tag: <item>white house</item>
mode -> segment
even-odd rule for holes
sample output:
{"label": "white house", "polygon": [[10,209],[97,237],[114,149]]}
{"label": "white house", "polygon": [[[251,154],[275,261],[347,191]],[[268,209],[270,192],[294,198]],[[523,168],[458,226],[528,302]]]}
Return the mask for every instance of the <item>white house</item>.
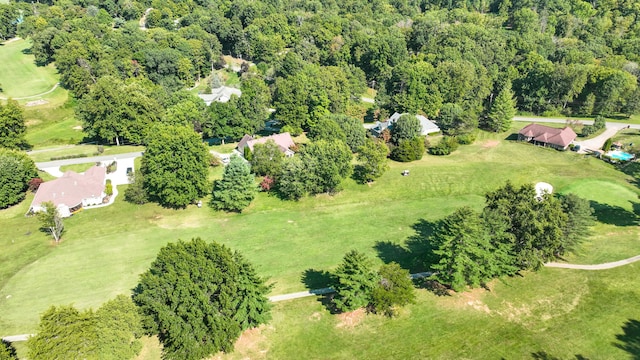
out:
{"label": "white house", "polygon": [[208,107],[212,102],[220,102],[225,103],[229,101],[233,95],[240,97],[242,94],[241,90],[233,87],[222,86],[218,88],[213,88],[211,94],[198,94],[199,97],[204,100],[204,101]]}
{"label": "white house", "polygon": [[[388,128],[390,129],[393,125],[402,115],[406,115],[406,113],[401,114],[396,111],[389,119],[383,122],[377,122],[375,128],[374,126],[371,130],[374,136],[379,136],[384,130]],[[416,115],[416,117],[419,121],[421,125],[421,135],[428,135],[428,134],[440,132],[440,130],[438,126],[423,115]]]}

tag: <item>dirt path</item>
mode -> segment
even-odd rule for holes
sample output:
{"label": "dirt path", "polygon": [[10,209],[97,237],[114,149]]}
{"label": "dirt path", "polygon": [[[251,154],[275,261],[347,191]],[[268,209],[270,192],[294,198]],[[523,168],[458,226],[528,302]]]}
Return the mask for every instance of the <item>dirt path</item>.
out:
{"label": "dirt path", "polygon": [[[23,97],[17,97],[11,98],[14,100],[21,100],[33,98],[42,96],[50,93],[54,91],[60,84],[61,83],[56,83],[51,89],[45,92],[39,94]],[[1,100],[6,100],[9,98],[4,97],[0,97]]]}

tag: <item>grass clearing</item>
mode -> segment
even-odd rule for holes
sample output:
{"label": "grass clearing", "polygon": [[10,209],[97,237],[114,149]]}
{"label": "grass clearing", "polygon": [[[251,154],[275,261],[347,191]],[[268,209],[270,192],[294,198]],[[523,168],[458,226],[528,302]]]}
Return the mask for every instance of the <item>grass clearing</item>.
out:
{"label": "grass clearing", "polygon": [[59,170],[63,173],[67,171],[73,171],[77,173],[82,173],[84,172],[95,165],[95,163],[85,163],[81,164],[77,164],[61,166]]}
{"label": "grass clearing", "polygon": [[98,147],[95,145],[76,145],[78,146],[60,147],[53,147],[49,149],[45,148],[28,153],[31,158],[36,162],[50,162],[52,157],[56,157],[74,155],[99,156],[106,156],[141,151],[145,150],[143,146],[128,145],[116,146],[104,146],[104,152],[100,154],[98,152]]}
{"label": "grass clearing", "polygon": [[0,74],[0,80],[3,90],[0,94],[0,96],[13,98],[31,96],[43,93],[49,90],[58,82],[58,78],[55,67],[51,64],[45,67],[37,67],[34,62],[35,57],[28,52],[32,44],[28,41],[21,39],[9,43],[0,45],[0,60],[3,70]]}
{"label": "grass clearing", "polygon": [[[476,144],[463,146],[448,157],[425,156],[421,161],[405,164],[392,162],[390,170],[374,184],[362,185],[346,180],[344,191],[332,197],[323,195],[288,203],[262,192],[243,214],[227,214],[193,206],[176,211],[149,204],[141,206],[128,204],[119,197],[113,206],[81,212],[65,222],[67,231],[60,246],[51,246],[48,238],[38,231],[37,220],[23,217],[30,200],[10,209],[0,211],[0,246],[6,250],[0,256],[0,329],[8,334],[26,333],[34,330],[40,313],[54,303],[95,308],[118,293],[129,293],[158,251],[166,242],[195,237],[219,241],[242,252],[274,285],[273,295],[325,286],[322,271],[334,269],[348,250],[357,249],[375,258],[377,263],[396,261],[415,272],[424,269],[414,258],[427,246],[419,241],[430,231],[430,224],[465,204],[480,210],[484,193],[503,185],[507,179],[517,184],[542,181],[551,183],[558,192],[575,192],[603,206],[600,210],[602,222],[617,218],[601,209],[620,208],[631,217],[639,190],[630,183],[632,177],[595,158],[504,140],[510,135],[480,132]],[[475,291],[441,299],[421,290],[417,304],[408,307],[394,320],[368,315],[353,327],[337,327],[340,319],[329,314],[316,299],[304,299],[276,304],[272,323],[261,331],[257,346],[240,349],[227,358],[353,358],[356,353],[359,358],[473,358],[528,357],[539,350],[563,358],[580,354],[592,358],[622,358],[626,353],[611,344],[627,319],[640,319],[638,264],[602,272],[585,272],[552,269],[494,282],[491,292]],[[602,223],[594,228],[594,235],[584,243],[582,252],[570,259],[574,262],[609,261],[640,254],[639,228],[618,223]],[[221,168],[213,169],[211,177],[220,176]],[[410,170],[410,176],[399,175],[405,169]],[[143,358],[157,359],[157,352]]]}

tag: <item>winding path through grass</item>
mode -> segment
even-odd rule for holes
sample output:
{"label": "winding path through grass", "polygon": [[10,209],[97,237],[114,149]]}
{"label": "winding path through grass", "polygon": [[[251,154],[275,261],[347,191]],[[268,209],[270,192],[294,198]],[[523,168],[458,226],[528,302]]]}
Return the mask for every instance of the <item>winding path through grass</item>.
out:
{"label": "winding path through grass", "polygon": [[638,255],[633,257],[613,262],[591,265],[584,265],[576,264],[562,263],[552,262],[545,264],[546,267],[559,268],[573,269],[584,270],[604,270],[618,267],[629,264],[635,262],[640,261],[640,255]]}
{"label": "winding path through grass", "polygon": [[[21,100],[33,98],[42,96],[50,93],[54,91],[60,84],[61,83],[56,83],[52,88],[45,92],[39,94],[28,96],[21,97],[17,97],[11,98],[14,100]],[[6,100],[9,98],[5,97],[0,97],[1,100]]]}

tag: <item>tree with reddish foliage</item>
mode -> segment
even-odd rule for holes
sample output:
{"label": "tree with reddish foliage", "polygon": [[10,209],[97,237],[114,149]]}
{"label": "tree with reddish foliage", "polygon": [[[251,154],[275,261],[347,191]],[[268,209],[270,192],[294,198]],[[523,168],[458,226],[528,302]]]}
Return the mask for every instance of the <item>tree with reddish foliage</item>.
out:
{"label": "tree with reddish foliage", "polygon": [[36,192],[39,188],[40,186],[44,181],[40,178],[37,177],[32,179],[28,182],[28,190],[34,192]]}
{"label": "tree with reddish foliage", "polygon": [[270,191],[274,185],[275,183],[274,179],[273,178],[269,176],[265,176],[262,181],[260,185],[261,189],[266,192]]}

